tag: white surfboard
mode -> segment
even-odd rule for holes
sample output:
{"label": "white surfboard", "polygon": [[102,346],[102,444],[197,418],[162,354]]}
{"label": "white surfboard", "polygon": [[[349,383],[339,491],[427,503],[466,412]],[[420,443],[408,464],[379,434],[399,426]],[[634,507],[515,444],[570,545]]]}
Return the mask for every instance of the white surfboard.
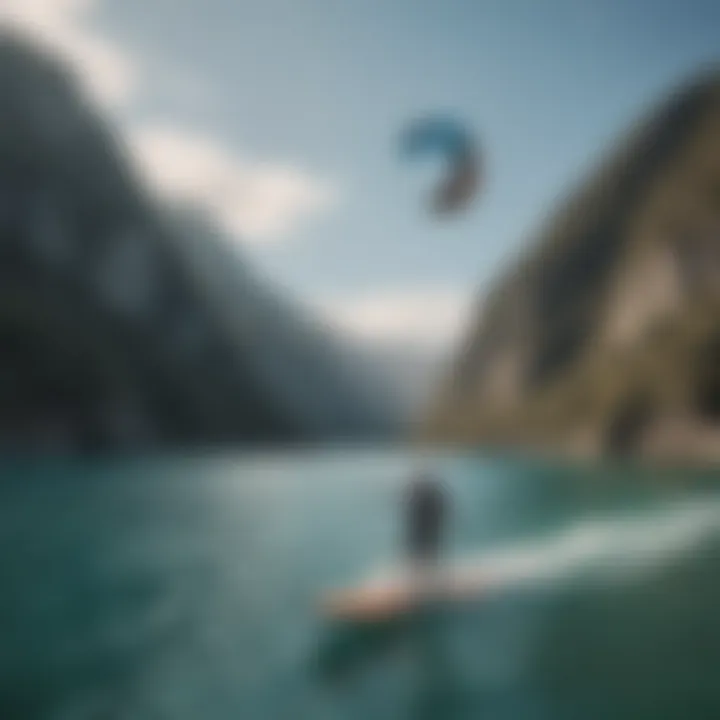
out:
{"label": "white surfboard", "polygon": [[320,600],[320,610],[327,618],[357,622],[374,622],[390,620],[408,613],[428,602],[460,602],[478,599],[491,585],[489,577],[482,573],[463,572],[458,568],[438,568],[427,571],[402,571],[380,578],[371,579],[358,586],[331,590],[323,594]]}

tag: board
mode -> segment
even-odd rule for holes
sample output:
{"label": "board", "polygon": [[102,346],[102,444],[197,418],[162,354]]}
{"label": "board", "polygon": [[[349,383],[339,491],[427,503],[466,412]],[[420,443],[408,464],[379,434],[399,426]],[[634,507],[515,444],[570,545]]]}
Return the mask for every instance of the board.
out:
{"label": "board", "polygon": [[449,569],[424,573],[406,572],[380,579],[371,580],[354,587],[331,590],[323,594],[320,601],[321,612],[326,618],[357,622],[379,622],[401,617],[429,603],[455,603],[479,599],[490,586],[490,579],[481,573],[463,573]]}

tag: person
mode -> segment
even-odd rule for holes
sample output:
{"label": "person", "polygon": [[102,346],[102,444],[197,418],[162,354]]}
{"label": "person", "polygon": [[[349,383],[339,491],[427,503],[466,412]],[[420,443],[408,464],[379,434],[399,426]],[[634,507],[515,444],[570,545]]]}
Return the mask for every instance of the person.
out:
{"label": "person", "polygon": [[407,500],[407,549],[412,562],[425,565],[432,561],[436,560],[441,548],[441,543],[447,508],[447,503],[439,481],[431,474],[427,472],[420,472],[410,483]]}

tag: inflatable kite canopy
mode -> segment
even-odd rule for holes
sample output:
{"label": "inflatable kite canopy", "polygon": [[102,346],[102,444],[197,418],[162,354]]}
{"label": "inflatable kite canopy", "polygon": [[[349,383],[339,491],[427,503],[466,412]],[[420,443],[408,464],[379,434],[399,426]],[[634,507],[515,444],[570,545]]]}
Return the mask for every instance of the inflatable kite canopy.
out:
{"label": "inflatable kite canopy", "polygon": [[463,124],[451,118],[430,117],[412,121],[401,134],[400,143],[401,154],[406,159],[414,159],[431,155],[441,156],[445,159],[447,170],[446,174],[432,195],[432,209],[438,213],[446,213],[458,211],[464,208],[475,195],[479,187],[481,176],[480,154],[473,136]]}

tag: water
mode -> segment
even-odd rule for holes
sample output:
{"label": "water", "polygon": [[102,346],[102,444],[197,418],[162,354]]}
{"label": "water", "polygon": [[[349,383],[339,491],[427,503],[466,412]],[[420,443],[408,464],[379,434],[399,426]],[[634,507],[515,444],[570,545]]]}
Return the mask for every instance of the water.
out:
{"label": "water", "polygon": [[0,468],[0,718],[47,718],[55,720],[266,719],[581,718],[720,718],[720,491],[713,476],[684,473],[649,474],[626,468],[540,467],[527,462],[466,456],[434,459],[448,481],[454,512],[447,561],[464,571],[488,573],[497,585],[482,601],[366,629],[329,625],[318,616],[315,604],[320,591],[392,569],[399,540],[398,510],[403,480],[414,460],[402,454],[334,452],[277,457],[221,457],[110,463],[17,463]]}

